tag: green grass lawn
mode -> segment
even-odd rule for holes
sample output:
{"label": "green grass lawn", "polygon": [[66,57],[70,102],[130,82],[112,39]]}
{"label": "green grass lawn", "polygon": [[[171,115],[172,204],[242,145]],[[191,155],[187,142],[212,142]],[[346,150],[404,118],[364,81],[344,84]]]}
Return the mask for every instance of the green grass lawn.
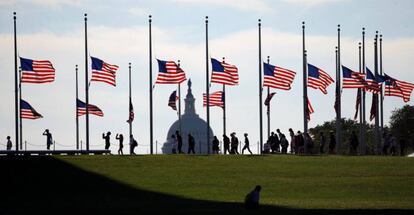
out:
{"label": "green grass lawn", "polygon": [[[414,159],[403,157],[379,157],[375,156],[359,157],[337,156],[201,156],[176,155],[156,155],[152,156],[70,156],[17,158],[19,165],[26,165],[26,172],[16,177],[30,179],[30,174],[36,174],[38,182],[30,182],[32,187],[40,182],[39,186],[68,187],[73,191],[82,188],[76,196],[77,205],[92,198],[100,199],[111,208],[121,207],[127,213],[135,210],[131,199],[137,199],[137,205],[141,202],[144,207],[160,207],[154,210],[160,212],[175,211],[180,203],[191,200],[192,207],[213,202],[223,204],[216,207],[234,207],[242,203],[246,194],[258,184],[262,186],[261,204],[269,206],[268,211],[278,208],[284,208],[289,215],[289,209],[297,209],[301,212],[320,210],[325,211],[334,210],[335,212],[353,209],[374,210],[373,214],[381,214],[377,209],[411,209],[403,213],[413,212],[414,206]],[[43,184],[39,171],[43,174],[50,174],[53,181]],[[162,203],[168,204],[169,200],[173,203],[164,209]],[[205,205],[203,210],[213,205]],[[64,195],[61,199],[71,198]],[[92,210],[94,206],[85,206]],[[217,208],[213,213],[221,211]],[[16,180],[11,176],[10,181]],[[108,193],[104,192],[108,186]],[[5,163],[3,158],[0,163]],[[198,213],[197,209],[192,209]]]}

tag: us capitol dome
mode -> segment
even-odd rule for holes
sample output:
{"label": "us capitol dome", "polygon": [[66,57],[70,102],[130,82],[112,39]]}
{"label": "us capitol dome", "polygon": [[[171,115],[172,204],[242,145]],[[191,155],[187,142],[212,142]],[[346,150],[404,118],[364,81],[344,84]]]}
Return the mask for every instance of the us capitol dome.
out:
{"label": "us capitol dome", "polygon": [[[197,154],[207,154],[207,145],[206,141],[207,137],[206,132],[207,127],[207,123],[196,114],[195,109],[195,99],[192,93],[191,87],[192,83],[190,79],[188,82],[188,88],[186,98],[184,99],[185,105],[184,114],[181,115],[181,135],[183,139],[183,144],[182,151],[187,153],[188,147],[188,134],[190,134],[194,137],[195,141],[195,150]],[[168,154],[172,153],[171,146],[168,142],[168,140],[175,132],[180,130],[180,124],[179,119],[173,123],[169,129],[167,136],[166,141],[162,147],[162,151],[164,154]],[[214,136],[211,126],[209,129],[210,133],[210,152],[211,150],[211,142]]]}

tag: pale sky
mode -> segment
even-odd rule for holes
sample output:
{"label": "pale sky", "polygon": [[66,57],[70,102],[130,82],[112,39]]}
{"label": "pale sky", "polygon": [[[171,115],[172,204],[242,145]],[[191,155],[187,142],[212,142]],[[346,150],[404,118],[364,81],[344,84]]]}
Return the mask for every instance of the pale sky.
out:
{"label": "pale sky", "polygon": [[[392,77],[414,83],[414,77],[411,72],[414,55],[413,1],[335,0],[258,0],[254,1],[246,0],[142,0],[136,1],[60,0],[1,0],[0,5],[0,96],[2,103],[0,111],[0,144],[5,144],[7,135],[14,137],[14,92],[13,11],[17,11],[18,54],[26,58],[51,60],[56,70],[56,79],[54,83],[37,85],[24,84],[21,96],[45,117],[38,120],[23,120],[24,140],[29,141],[28,149],[45,149],[45,137],[41,135],[45,128],[49,128],[58,144],[57,149],[75,148],[75,63],[80,67],[80,99],[84,100],[84,29],[83,14],[88,13],[89,54],[121,68],[117,73],[117,88],[101,83],[92,83],[90,89],[90,102],[103,110],[105,117],[90,116],[91,149],[102,149],[104,145],[100,134],[109,130],[114,134],[128,132],[128,67],[128,61],[133,65],[133,97],[135,116],[133,132],[139,143],[138,152],[145,153],[149,152],[148,34],[148,14],[153,15],[153,76],[155,81],[158,69],[155,58],[167,60],[181,60],[182,67],[193,83],[193,93],[196,98],[196,111],[203,119],[207,115],[202,106],[202,95],[205,90],[205,33],[204,17],[209,15],[209,56],[216,58],[226,57],[227,61],[239,67],[240,85],[227,88],[227,130],[237,132],[240,139],[242,133],[248,132],[252,143],[257,143],[259,131],[258,98],[258,50],[257,19],[262,19],[262,56],[264,61],[269,54],[272,64],[294,70],[297,75],[290,91],[274,90],[276,94],[272,101],[272,130],[280,128],[285,134],[290,126],[295,130],[303,130],[302,111],[302,89],[301,22],[306,21],[308,61],[335,77],[335,54],[337,25],[341,24],[342,33],[341,48],[341,60],[343,65],[358,70],[358,44],[361,40],[361,28],[366,27],[366,64],[373,72],[373,37],[377,29],[383,36],[383,70]],[[163,144],[170,126],[177,118],[177,114],[167,105],[169,94],[177,87],[172,85],[157,85],[154,90],[154,139]],[[335,85],[330,85],[327,96],[314,89],[308,89],[309,97],[315,110],[309,128],[334,118],[334,95]],[[342,99],[342,117],[351,118],[354,113],[356,90],[344,89]],[[386,125],[393,110],[406,104],[399,97],[384,97],[384,116]],[[222,112],[220,108],[211,107],[211,126],[215,134],[222,134]],[[84,117],[80,117],[80,137],[85,140]],[[221,90],[221,86],[212,84],[211,91]],[[367,98],[367,114],[371,104],[371,94]],[[116,151],[117,145],[113,135],[112,150]],[[256,144],[252,144],[252,150],[256,153]],[[264,136],[266,136],[266,126],[264,122]]]}

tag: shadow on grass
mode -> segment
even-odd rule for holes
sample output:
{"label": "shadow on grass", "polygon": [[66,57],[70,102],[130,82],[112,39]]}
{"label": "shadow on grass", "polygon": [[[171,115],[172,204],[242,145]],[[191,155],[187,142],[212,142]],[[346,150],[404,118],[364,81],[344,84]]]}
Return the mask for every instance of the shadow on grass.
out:
{"label": "shadow on grass", "polygon": [[0,214],[196,214],[290,214],[366,214],[409,214],[413,212],[409,210],[352,210],[306,209],[287,208],[263,205],[258,211],[246,211],[241,203],[233,203],[209,201],[189,199],[166,194],[137,189],[97,174],[89,172],[55,158],[47,156],[43,157],[10,157],[0,156]]}

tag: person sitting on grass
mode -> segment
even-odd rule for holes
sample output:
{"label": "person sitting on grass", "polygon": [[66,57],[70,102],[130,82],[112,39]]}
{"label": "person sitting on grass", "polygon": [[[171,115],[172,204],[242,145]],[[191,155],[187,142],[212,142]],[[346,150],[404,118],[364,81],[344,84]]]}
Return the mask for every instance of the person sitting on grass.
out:
{"label": "person sitting on grass", "polygon": [[259,204],[260,196],[261,186],[259,185],[257,185],[254,190],[248,193],[245,198],[245,208],[248,210],[256,210],[259,208]]}

